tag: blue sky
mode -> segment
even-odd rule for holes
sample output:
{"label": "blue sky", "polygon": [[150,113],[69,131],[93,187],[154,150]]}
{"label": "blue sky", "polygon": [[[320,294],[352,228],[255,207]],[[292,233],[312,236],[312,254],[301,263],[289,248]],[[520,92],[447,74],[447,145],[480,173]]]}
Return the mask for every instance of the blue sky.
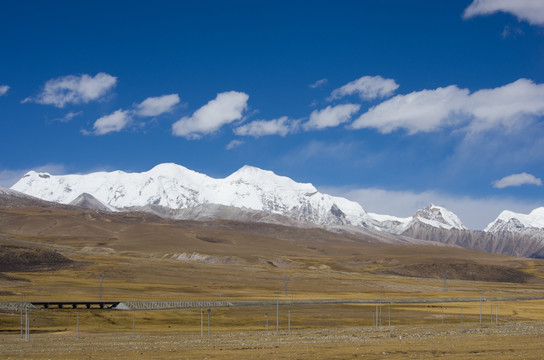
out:
{"label": "blue sky", "polygon": [[33,169],[59,174],[104,170],[145,171],[162,162],[173,162],[214,177],[225,177],[247,163],[302,182],[311,182],[320,190],[359,201],[368,211],[407,217],[431,202],[454,210],[469,228],[482,228],[504,209],[522,212],[544,205],[543,180],[544,158],[544,2],[538,0],[364,1],[158,1],[119,2],[7,1],[0,12],[0,123],[0,186],[10,186],[27,171]]}

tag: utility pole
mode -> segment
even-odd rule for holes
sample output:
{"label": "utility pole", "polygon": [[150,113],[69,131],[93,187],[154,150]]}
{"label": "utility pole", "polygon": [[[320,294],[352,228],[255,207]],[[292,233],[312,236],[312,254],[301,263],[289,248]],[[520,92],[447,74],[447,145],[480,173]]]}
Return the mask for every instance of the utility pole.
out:
{"label": "utility pole", "polygon": [[23,292],[21,292],[20,295],[21,295],[20,310],[20,317],[21,333],[20,335],[22,341],[23,337]]}
{"label": "utility pole", "polygon": [[99,281],[99,300],[101,303],[102,299],[102,283],[104,278],[104,274],[98,274],[97,277]]}
{"label": "utility pole", "polygon": [[482,323],[482,290],[480,290],[480,326]]}
{"label": "utility pole", "polygon": [[208,337],[210,337],[210,313],[211,309],[209,307],[207,311],[208,313]]}
{"label": "utility pole", "polygon": [[288,331],[290,334],[291,330],[291,312],[289,309],[288,314]]}
{"label": "utility pole", "polygon": [[279,289],[277,289],[277,308],[276,325],[276,332],[279,332]]}
{"label": "utility pole", "polygon": [[30,322],[29,317],[29,312],[28,307],[25,312],[25,341],[29,341],[29,326]]}
{"label": "utility pole", "polygon": [[390,329],[391,325],[391,302],[389,303],[388,312],[388,320],[389,324],[388,325]]}
{"label": "utility pole", "polygon": [[290,275],[286,275],[284,278],[284,295],[287,296],[288,296],[288,284],[290,279]]}
{"label": "utility pole", "polygon": [[490,323],[493,324],[493,305],[491,302],[490,307]]}

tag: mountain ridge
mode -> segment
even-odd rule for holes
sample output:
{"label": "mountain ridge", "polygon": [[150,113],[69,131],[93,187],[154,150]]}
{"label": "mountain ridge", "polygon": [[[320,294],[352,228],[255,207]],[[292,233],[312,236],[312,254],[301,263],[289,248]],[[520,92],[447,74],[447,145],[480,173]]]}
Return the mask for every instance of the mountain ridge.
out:
{"label": "mountain ridge", "polygon": [[67,204],[83,193],[88,193],[101,202],[119,210],[153,205],[177,210],[189,208],[204,204],[215,204],[252,210],[263,211],[285,216],[298,221],[311,222],[321,226],[350,225],[365,227],[376,227],[375,220],[371,218],[360,204],[346,199],[321,193],[310,183],[298,183],[287,177],[279,176],[270,171],[263,170],[253,167],[245,166],[223,179],[215,179],[174,164],[161,164],[146,172],[140,173],[126,173],[121,171],[93,173],[85,175],[65,175],[57,176],[45,173],[29,172],[10,189],[46,200]]}
{"label": "mountain ridge", "polygon": [[[457,215],[445,208],[432,204],[416,212],[413,216],[404,218],[367,212],[361,204],[344,198],[321,193],[310,183],[299,183],[288,177],[252,166],[246,165],[224,178],[216,179],[174,163],[164,163],[142,173],[130,173],[118,170],[110,172],[99,172],[82,175],[54,175],[32,171],[24,175],[11,189],[45,200],[65,204],[69,204],[84,193],[95,198],[94,207],[100,208],[100,203],[111,210],[128,211],[148,211],[168,217],[179,218],[186,216],[193,218],[208,218],[221,215],[227,218],[243,218],[242,214],[255,219],[255,212],[271,213],[269,220],[273,222],[287,219],[298,224],[310,223],[327,228],[341,226],[366,228],[400,235],[410,228],[422,224],[441,229],[468,230]],[[504,211],[484,231],[505,231],[540,232],[544,227],[544,208],[527,215]],[[257,218],[266,221],[267,216],[260,214]]]}

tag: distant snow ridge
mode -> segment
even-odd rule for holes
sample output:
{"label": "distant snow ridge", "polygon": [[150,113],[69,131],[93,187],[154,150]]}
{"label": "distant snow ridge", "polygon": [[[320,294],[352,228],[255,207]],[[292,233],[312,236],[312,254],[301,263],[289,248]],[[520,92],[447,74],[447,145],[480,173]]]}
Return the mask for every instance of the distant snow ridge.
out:
{"label": "distant snow ridge", "polygon": [[224,179],[215,179],[175,164],[161,164],[146,172],[140,173],[126,173],[121,171],[92,173],[85,175],[71,175],[55,176],[45,173],[29,172],[11,189],[46,200],[65,204],[69,204],[85,192],[108,206],[120,210],[154,205],[172,209],[185,209],[204,204],[216,204],[274,213],[301,221],[314,223],[323,226],[349,225],[376,228],[380,228],[379,223],[369,215],[358,203],[342,198],[320,193],[312,184],[298,183],[287,177],[279,176],[271,172],[248,166],[242,168]]}
{"label": "distant snow ridge", "polygon": [[437,206],[432,204],[427,207],[416,212],[412,219],[426,224],[431,226],[448,230],[453,229],[466,230],[466,228],[461,221],[457,215],[443,207]]}
{"label": "distant snow ridge", "polygon": [[402,218],[386,215],[368,214],[378,221],[383,229],[396,234],[400,234],[404,233],[409,229],[414,230],[422,225],[442,229],[449,230],[453,229],[464,230],[468,229],[463,224],[457,215],[445,208],[431,204],[423,209],[418,210],[412,217]]}
{"label": "distant snow ridge", "polygon": [[502,212],[497,218],[486,227],[484,231],[489,232],[500,232],[504,231],[517,232],[536,232],[544,230],[544,207],[540,207],[535,209],[528,214],[521,214],[506,210]]}

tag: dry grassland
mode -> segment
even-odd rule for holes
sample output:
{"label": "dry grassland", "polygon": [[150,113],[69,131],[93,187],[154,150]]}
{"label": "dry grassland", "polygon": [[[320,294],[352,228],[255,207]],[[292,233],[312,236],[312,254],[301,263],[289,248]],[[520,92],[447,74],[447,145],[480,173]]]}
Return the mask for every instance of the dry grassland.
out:
{"label": "dry grassland", "polygon": [[[0,311],[0,358],[102,359],[167,358],[221,359],[244,358],[340,359],[363,358],[419,359],[441,357],[456,359],[478,358],[535,359],[542,357],[541,339],[544,334],[544,300],[482,302],[482,324],[480,324],[480,302],[438,302],[426,304],[388,304],[389,299],[482,297],[486,300],[498,297],[544,297],[544,261],[514,258],[440,246],[385,246],[368,239],[329,233],[319,229],[297,229],[265,224],[176,222],[85,212],[31,209],[0,209],[0,245],[56,252],[73,261],[57,270],[9,271],[0,276],[0,301],[20,301],[22,292],[25,301],[98,300],[98,275],[103,274],[103,301],[269,300],[334,299],[376,299],[382,301],[380,327],[374,327],[376,304],[279,306],[279,333],[276,333],[276,306],[212,309],[210,315],[211,337],[207,337],[207,315],[204,311],[202,338],[200,309],[158,311],[78,310],[46,310],[30,312],[30,342],[20,340],[20,313]],[[493,282],[498,272],[513,281],[518,273],[524,274],[520,282]],[[452,271],[444,292],[443,269]],[[416,272],[409,276],[397,275],[404,271]],[[80,338],[76,340],[78,316]]]}

